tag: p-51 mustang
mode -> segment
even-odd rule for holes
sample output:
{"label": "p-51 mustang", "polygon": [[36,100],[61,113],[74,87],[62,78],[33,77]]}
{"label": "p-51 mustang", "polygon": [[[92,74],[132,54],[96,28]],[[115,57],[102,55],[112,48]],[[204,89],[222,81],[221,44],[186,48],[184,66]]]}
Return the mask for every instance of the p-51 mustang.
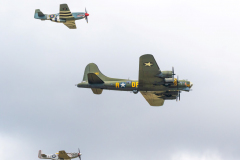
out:
{"label": "p-51 mustang", "polygon": [[41,150],[39,150],[38,158],[39,157],[41,159],[46,159],[61,160],[68,160],[79,157],[80,160],[81,160],[81,156],[82,154],[80,153],[80,149],[78,149],[79,153],[67,153],[63,150],[58,152],[59,153],[53,154],[48,154],[50,155],[42,154]]}
{"label": "p-51 mustang", "polygon": [[174,69],[171,71],[161,71],[156,62],[153,56],[149,54],[140,56],[139,67],[139,76],[138,80],[119,79],[115,78],[110,78],[102,74],[95,63],[91,63],[86,66],[84,75],[82,83],[77,84],[77,87],[82,88],[91,88],[94,94],[101,94],[104,89],[110,90],[129,91],[133,91],[135,94],[139,92],[141,93],[151,106],[161,106],[164,104],[164,100],[180,100],[180,92],[183,91],[189,92],[193,85],[190,81],[184,80],[178,80],[178,78],[174,78]]}
{"label": "p-51 mustang", "polygon": [[87,12],[85,7],[85,12],[75,12],[71,13],[69,8],[67,4],[60,4],[60,13],[54,14],[44,14],[39,10],[41,9],[36,9],[35,11],[34,18],[37,19],[46,20],[50,20],[54,22],[62,23],[68,27],[68,28],[72,29],[76,29],[75,19],[76,20],[77,20],[85,18],[88,23],[88,18],[89,14]]}

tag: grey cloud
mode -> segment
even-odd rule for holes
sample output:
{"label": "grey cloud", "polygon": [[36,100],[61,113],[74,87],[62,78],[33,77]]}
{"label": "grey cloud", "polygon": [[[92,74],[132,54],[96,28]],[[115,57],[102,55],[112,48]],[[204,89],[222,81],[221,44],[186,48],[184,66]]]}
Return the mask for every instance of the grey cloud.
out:
{"label": "grey cloud", "polygon": [[[43,1],[39,2],[14,1],[5,3],[0,8],[0,13],[4,17],[0,26],[1,39],[0,72],[1,76],[0,81],[0,131],[5,153],[0,152],[2,154],[15,152],[19,159],[37,159],[37,153],[40,148],[46,153],[54,153],[64,148],[67,152],[75,152],[79,146],[83,154],[82,158],[90,160],[97,159],[172,159],[185,154],[197,159],[205,158],[226,159],[239,159],[239,123],[238,90],[240,86],[237,81],[240,77],[237,73],[240,67],[238,63],[239,39],[239,5],[238,1],[211,2],[205,1],[200,2],[158,1],[101,1],[83,2],[69,1],[69,6],[72,11],[84,10],[85,5],[90,15],[88,25],[84,20],[76,22],[78,30],[69,30],[63,25],[46,21],[44,22],[33,19],[34,9],[39,8],[45,13],[54,13],[58,11],[59,1]],[[82,80],[84,69],[87,64],[91,62],[96,63],[105,75],[112,77],[138,79],[138,57],[143,54],[153,54],[161,69],[169,70],[173,65],[180,78],[191,80],[194,84],[192,93],[182,93],[180,102],[166,101],[164,106],[158,108],[150,107],[141,94],[134,95],[128,92],[105,91],[99,96],[93,95],[90,89],[79,89],[74,85]],[[14,151],[8,146],[9,139],[20,140],[14,144],[18,150]],[[16,10],[21,16],[16,17]]]}

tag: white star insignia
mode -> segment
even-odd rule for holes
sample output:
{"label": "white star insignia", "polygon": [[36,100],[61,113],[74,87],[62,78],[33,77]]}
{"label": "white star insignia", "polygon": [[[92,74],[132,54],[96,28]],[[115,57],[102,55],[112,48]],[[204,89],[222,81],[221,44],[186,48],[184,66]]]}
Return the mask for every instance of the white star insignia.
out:
{"label": "white star insignia", "polygon": [[121,83],[121,85],[120,83],[121,87],[125,87],[125,83]]}
{"label": "white star insignia", "polygon": [[144,62],[145,66],[149,66],[150,68],[153,64],[150,62],[146,63],[145,64]]}

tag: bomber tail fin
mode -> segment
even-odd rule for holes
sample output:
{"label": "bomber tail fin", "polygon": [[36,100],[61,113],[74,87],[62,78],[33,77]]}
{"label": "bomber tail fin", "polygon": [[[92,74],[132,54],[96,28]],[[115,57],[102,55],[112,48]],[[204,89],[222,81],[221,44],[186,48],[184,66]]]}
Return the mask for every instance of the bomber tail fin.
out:
{"label": "bomber tail fin", "polygon": [[[102,84],[105,82],[103,80],[98,77],[95,73],[88,73],[87,76],[88,76],[88,80],[89,84]],[[94,94],[101,94],[103,90],[104,89],[98,88],[91,88]]]}
{"label": "bomber tail fin", "polygon": [[88,73],[87,76],[88,76],[88,80],[89,84],[102,84],[105,82],[103,80],[98,77],[95,73]]}
{"label": "bomber tail fin", "polygon": [[[83,81],[88,81],[90,83],[89,79],[90,81],[89,76],[90,76],[90,77],[94,74],[96,75],[97,75],[98,78],[104,82],[105,81],[119,81],[124,79],[122,79],[110,78],[101,73],[97,65],[93,63],[90,63],[86,66],[83,78]],[[88,75],[89,73],[94,73],[92,74],[90,74],[88,77]],[[94,75],[95,79],[96,79],[96,78]]]}

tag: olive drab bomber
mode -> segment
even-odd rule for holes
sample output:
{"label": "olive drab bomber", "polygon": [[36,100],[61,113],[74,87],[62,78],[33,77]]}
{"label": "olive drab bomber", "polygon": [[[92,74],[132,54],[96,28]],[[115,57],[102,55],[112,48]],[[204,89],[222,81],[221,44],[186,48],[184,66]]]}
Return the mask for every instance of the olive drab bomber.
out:
{"label": "olive drab bomber", "polygon": [[139,76],[138,80],[121,79],[115,78],[110,78],[102,74],[98,68],[96,64],[92,63],[88,64],[85,69],[85,72],[83,77],[83,81],[76,86],[82,88],[91,88],[94,94],[102,94],[103,89],[108,90],[131,91],[136,94],[139,92],[141,93],[151,106],[161,106],[164,104],[164,100],[180,100],[180,95],[181,91],[189,92],[193,85],[190,81],[184,80],[178,80],[178,78],[174,78],[174,69],[171,71],[161,71],[156,62],[153,56],[149,54],[140,56],[139,67]]}

